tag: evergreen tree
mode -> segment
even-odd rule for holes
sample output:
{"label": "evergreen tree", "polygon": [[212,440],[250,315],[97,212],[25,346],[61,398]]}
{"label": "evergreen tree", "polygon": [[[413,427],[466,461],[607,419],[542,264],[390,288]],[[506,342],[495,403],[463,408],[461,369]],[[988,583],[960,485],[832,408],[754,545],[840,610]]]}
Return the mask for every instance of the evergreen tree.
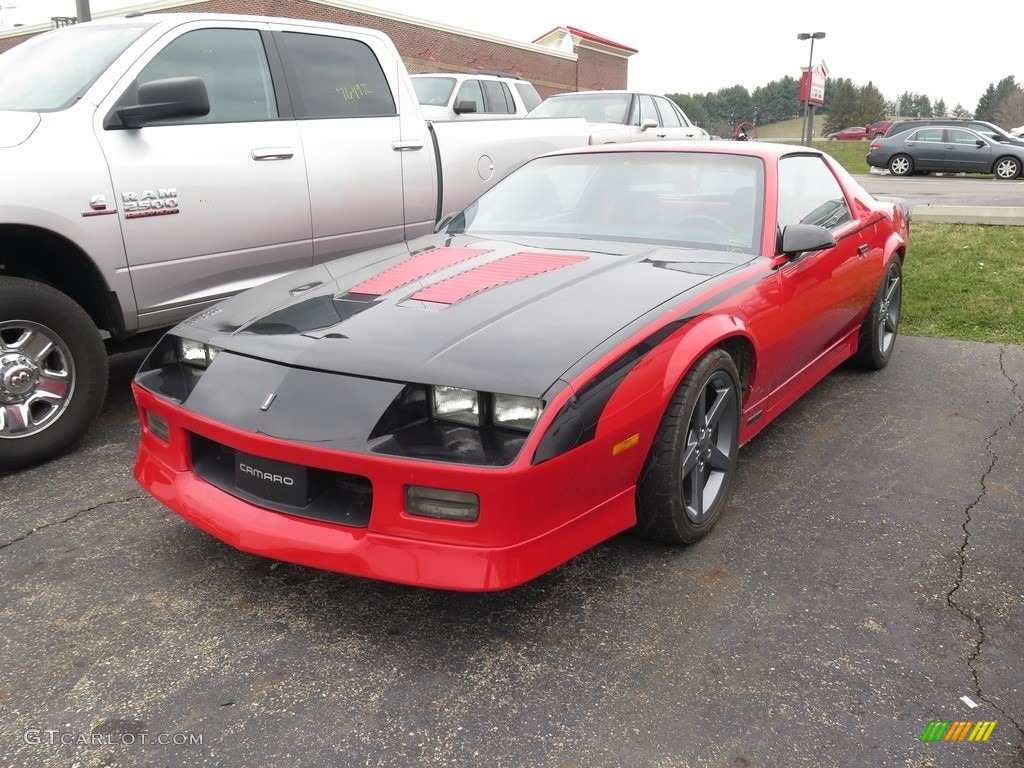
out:
{"label": "evergreen tree", "polygon": [[884,119],[887,113],[885,98],[870,80],[867,85],[862,88],[859,95],[856,124],[867,126],[877,121]]}
{"label": "evergreen tree", "polygon": [[934,103],[934,115],[937,117],[947,117],[947,109],[944,100],[940,99]]}
{"label": "evergreen tree", "polygon": [[845,127],[858,124],[856,122],[859,117],[859,93],[850,80],[843,80],[840,86],[835,91],[829,112],[825,119],[824,128],[825,133],[837,131]]}

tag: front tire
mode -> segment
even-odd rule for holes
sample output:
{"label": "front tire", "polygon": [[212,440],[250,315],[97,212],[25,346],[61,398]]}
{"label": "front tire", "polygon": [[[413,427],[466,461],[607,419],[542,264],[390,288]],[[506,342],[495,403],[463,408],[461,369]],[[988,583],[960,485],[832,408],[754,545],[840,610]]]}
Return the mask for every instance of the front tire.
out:
{"label": "front tire", "polygon": [[908,176],[914,173],[914,168],[913,161],[908,155],[902,154],[897,154],[891,158],[888,164],[888,168],[891,174],[895,176]]}
{"label": "front tire", "polygon": [[669,403],[639,480],[637,492],[637,529],[652,539],[675,544],[693,543],[704,537],[718,521],[736,471],[739,442],[740,409],[739,378],[734,361],[724,350],[717,349],[709,352],[689,371]]}
{"label": "front tire", "polygon": [[885,367],[891,358],[897,337],[901,315],[902,301],[902,270],[899,256],[894,256],[890,262],[861,329],[858,348],[853,360],[857,366],[872,370],[879,370]]}
{"label": "front tire", "polygon": [[1017,178],[1020,174],[1021,168],[1021,164],[1016,158],[1010,157],[1004,157],[997,160],[993,169],[993,174],[996,179],[1005,180],[1012,180]]}
{"label": "front tire", "polygon": [[106,393],[108,373],[106,349],[96,327],[86,312],[66,295],[44,284],[19,278],[0,278],[0,470],[16,469],[53,458],[69,450],[85,433],[102,408]]}

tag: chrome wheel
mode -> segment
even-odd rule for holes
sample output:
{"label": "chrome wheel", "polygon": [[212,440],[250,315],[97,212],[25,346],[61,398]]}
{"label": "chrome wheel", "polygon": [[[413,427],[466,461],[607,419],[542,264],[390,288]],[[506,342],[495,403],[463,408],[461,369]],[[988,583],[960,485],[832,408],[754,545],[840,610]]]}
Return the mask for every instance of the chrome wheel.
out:
{"label": "chrome wheel", "polygon": [[1015,158],[1000,158],[996,163],[994,170],[994,174],[997,179],[1010,180],[1017,178],[1020,173],[1020,164]]}
{"label": "chrome wheel", "polygon": [[889,170],[891,174],[898,176],[906,176],[913,172],[913,163],[910,157],[906,155],[896,155],[889,161]]}
{"label": "chrome wheel", "polygon": [[20,438],[30,436],[50,426],[67,408],[73,395],[75,382],[75,367],[70,351],[61,339],[47,327],[33,322],[14,320],[0,323],[0,438]]}

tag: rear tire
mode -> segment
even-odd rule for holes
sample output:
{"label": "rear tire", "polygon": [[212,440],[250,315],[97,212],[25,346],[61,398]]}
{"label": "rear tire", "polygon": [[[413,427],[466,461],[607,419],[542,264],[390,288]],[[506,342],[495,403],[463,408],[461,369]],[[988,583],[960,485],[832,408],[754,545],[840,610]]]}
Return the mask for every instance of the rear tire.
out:
{"label": "rear tire", "polygon": [[894,256],[890,262],[868,313],[861,328],[858,349],[852,361],[858,367],[873,370],[880,370],[887,365],[892,355],[898,333],[902,304],[902,272],[899,256]]}
{"label": "rear tire", "polygon": [[656,540],[674,544],[693,543],[704,537],[718,521],[736,471],[739,442],[740,409],[739,378],[734,361],[724,350],[717,349],[709,352],[689,371],[669,403],[639,480],[637,492],[637,529],[643,534]]}
{"label": "rear tire", "polygon": [[895,176],[907,176],[914,173],[914,166],[912,158],[904,154],[897,154],[891,158],[888,164],[888,168],[891,174]]}
{"label": "rear tire", "polygon": [[98,331],[88,314],[66,295],[44,284],[19,278],[0,278],[0,470],[11,470],[54,458],[69,450],[81,439],[101,410],[106,394],[108,374],[106,349]]}
{"label": "rear tire", "polygon": [[996,179],[1005,180],[1011,180],[1015,179],[1020,175],[1021,169],[1021,164],[1016,158],[1010,157],[998,158],[993,168],[993,174]]}

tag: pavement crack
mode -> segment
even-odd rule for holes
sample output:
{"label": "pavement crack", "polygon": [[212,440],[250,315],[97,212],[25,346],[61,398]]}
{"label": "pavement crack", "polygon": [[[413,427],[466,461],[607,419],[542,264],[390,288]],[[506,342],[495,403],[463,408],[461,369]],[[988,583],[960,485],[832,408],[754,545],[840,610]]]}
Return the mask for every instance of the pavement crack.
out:
{"label": "pavement crack", "polygon": [[64,518],[35,527],[18,536],[4,542],[0,542],[0,552],[15,544],[27,539],[35,533],[57,526],[63,525],[72,521],[84,514],[108,505],[128,502],[145,500],[150,497],[141,494],[108,500],[92,506],[77,511]]}
{"label": "pavement crack", "polygon": [[972,514],[986,497],[988,489],[988,479],[999,461],[999,456],[992,446],[998,435],[1005,430],[1011,429],[1024,412],[1024,398],[1018,389],[1019,385],[1008,372],[1005,362],[1006,347],[1000,347],[999,358],[1000,371],[1011,386],[1011,393],[1016,402],[1016,408],[1008,421],[995,429],[985,440],[985,449],[991,459],[980,479],[981,490],[978,496],[965,508],[962,526],[963,536],[958,552],[957,574],[953,585],[946,595],[947,604],[974,626],[973,650],[966,661],[971,675],[974,694],[979,699],[995,709],[1004,721],[1009,721],[1016,730],[1021,741],[1017,755],[1012,765],[1017,765],[1017,761],[1024,753],[1024,726],[989,698],[982,689],[976,664],[987,638],[985,625],[981,616],[976,614],[960,603],[957,595],[964,583],[971,535]]}

